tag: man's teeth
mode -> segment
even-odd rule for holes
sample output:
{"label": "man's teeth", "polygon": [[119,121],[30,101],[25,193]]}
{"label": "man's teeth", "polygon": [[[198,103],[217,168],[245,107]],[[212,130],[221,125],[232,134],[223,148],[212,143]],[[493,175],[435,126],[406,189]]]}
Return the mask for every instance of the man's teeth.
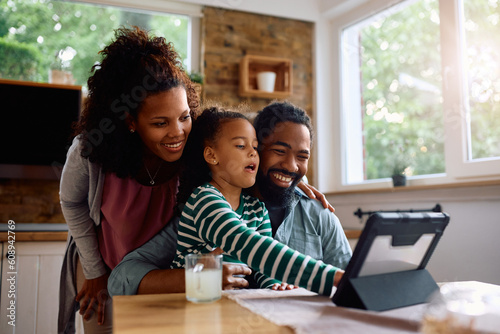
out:
{"label": "man's teeth", "polygon": [[178,142],[180,143],[170,144],[162,144],[165,146],[169,148],[176,148],[180,146],[181,146],[182,142]]}
{"label": "man's teeth", "polygon": [[284,182],[288,182],[292,181],[292,178],[290,177],[286,177],[279,174],[273,174],[273,176],[279,180]]}

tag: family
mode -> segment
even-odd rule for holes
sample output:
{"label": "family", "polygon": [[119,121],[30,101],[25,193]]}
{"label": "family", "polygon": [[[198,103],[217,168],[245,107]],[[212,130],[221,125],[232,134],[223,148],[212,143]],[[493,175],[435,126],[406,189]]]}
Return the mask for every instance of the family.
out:
{"label": "family", "polygon": [[58,333],[75,332],[75,313],[82,314],[85,333],[112,333],[112,295],[184,292],[184,257],[191,253],[222,253],[233,261],[223,264],[223,289],[256,287],[283,290],[299,286],[320,294],[329,295],[338,283],[352,254],[340,222],[323,196],[304,181],[313,142],[313,127],[305,111],[289,102],[274,102],[262,109],[252,122],[244,113],[213,106],[201,110],[198,96],[171,43],[138,28],[116,30],[115,40],[101,51],[102,61],[93,67],[88,83],[89,93],[80,119],[75,128],[75,138],[68,152],[60,183],[61,208],[69,228],[67,248],[62,269]]}

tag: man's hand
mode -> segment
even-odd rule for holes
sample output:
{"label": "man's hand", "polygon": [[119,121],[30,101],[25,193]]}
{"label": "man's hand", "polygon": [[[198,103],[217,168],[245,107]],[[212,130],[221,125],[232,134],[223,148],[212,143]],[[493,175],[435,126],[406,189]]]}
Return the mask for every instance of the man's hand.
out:
{"label": "man's hand", "polygon": [[89,280],[85,279],[84,283],[75,300],[80,303],[80,313],[83,317],[84,320],[89,320],[97,305],[97,310],[98,324],[101,325],[104,323],[104,318],[106,303],[108,299],[107,283],[109,274],[106,274],[97,278]]}
{"label": "man's hand", "polygon": [[[222,285],[224,290],[231,290],[237,288],[246,288],[249,284],[247,280],[243,277],[251,274],[252,272],[248,266],[240,264],[223,264],[223,280]],[[234,275],[243,276],[241,277],[235,277]]]}

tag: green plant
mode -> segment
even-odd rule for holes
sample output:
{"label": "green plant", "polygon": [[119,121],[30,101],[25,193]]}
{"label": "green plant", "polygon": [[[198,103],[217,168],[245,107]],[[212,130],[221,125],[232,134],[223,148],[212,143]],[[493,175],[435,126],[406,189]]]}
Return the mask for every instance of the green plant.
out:
{"label": "green plant", "polygon": [[414,157],[412,153],[411,153],[406,145],[394,145],[394,149],[395,155],[393,165],[392,175],[408,175],[409,170],[414,162]]}
{"label": "green plant", "polygon": [[188,75],[191,81],[195,83],[203,84],[204,80],[204,77],[202,73],[200,72],[192,72],[188,74]]}
{"label": "green plant", "polygon": [[395,162],[394,160],[393,172],[392,170],[392,175],[405,175],[405,171],[409,166],[409,164],[404,159],[397,156]]}
{"label": "green plant", "polygon": [[31,81],[38,81],[39,69],[42,59],[42,54],[37,50],[35,46],[9,39],[0,37],[0,64],[2,64],[0,72],[0,77],[8,79]]}

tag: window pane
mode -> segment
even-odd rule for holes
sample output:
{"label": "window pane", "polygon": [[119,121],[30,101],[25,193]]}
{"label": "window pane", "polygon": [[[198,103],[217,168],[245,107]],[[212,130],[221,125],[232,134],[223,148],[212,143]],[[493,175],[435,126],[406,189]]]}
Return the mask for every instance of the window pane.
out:
{"label": "window pane", "polygon": [[[441,63],[440,65],[439,21],[438,2],[434,0],[406,1],[342,31],[343,63],[352,63],[351,59],[357,57],[358,65],[347,69],[343,64],[343,106],[345,118],[350,119],[361,116],[362,131],[347,131],[346,142],[360,142],[362,146],[357,151],[363,150],[358,164],[355,159],[346,159],[351,163],[345,168],[350,174],[354,170],[362,168],[362,177],[347,177],[348,183],[390,177],[398,166],[406,167],[406,175],[424,175],[444,172],[444,155]],[[344,83],[357,77],[361,78],[358,85]],[[346,155],[358,154],[347,148]],[[354,108],[346,108],[346,100],[350,104]],[[353,136],[361,136],[361,141]]]}
{"label": "window pane", "polygon": [[85,86],[92,65],[100,59],[98,52],[114,38],[114,28],[136,25],[151,31],[157,36],[162,36],[173,42],[176,49],[186,62],[188,52],[188,30],[189,18],[185,16],[122,9],[117,7],[101,6],[71,2],[43,0],[9,0],[0,2],[0,77],[9,79],[49,82],[49,69],[55,70],[52,80],[70,68],[74,84]]}
{"label": "window pane", "polygon": [[488,0],[464,0],[464,14],[465,20],[464,25],[466,45],[466,62],[470,112],[469,133],[469,159],[500,157],[500,46],[500,36],[499,32],[500,26],[500,5],[498,1]]}

